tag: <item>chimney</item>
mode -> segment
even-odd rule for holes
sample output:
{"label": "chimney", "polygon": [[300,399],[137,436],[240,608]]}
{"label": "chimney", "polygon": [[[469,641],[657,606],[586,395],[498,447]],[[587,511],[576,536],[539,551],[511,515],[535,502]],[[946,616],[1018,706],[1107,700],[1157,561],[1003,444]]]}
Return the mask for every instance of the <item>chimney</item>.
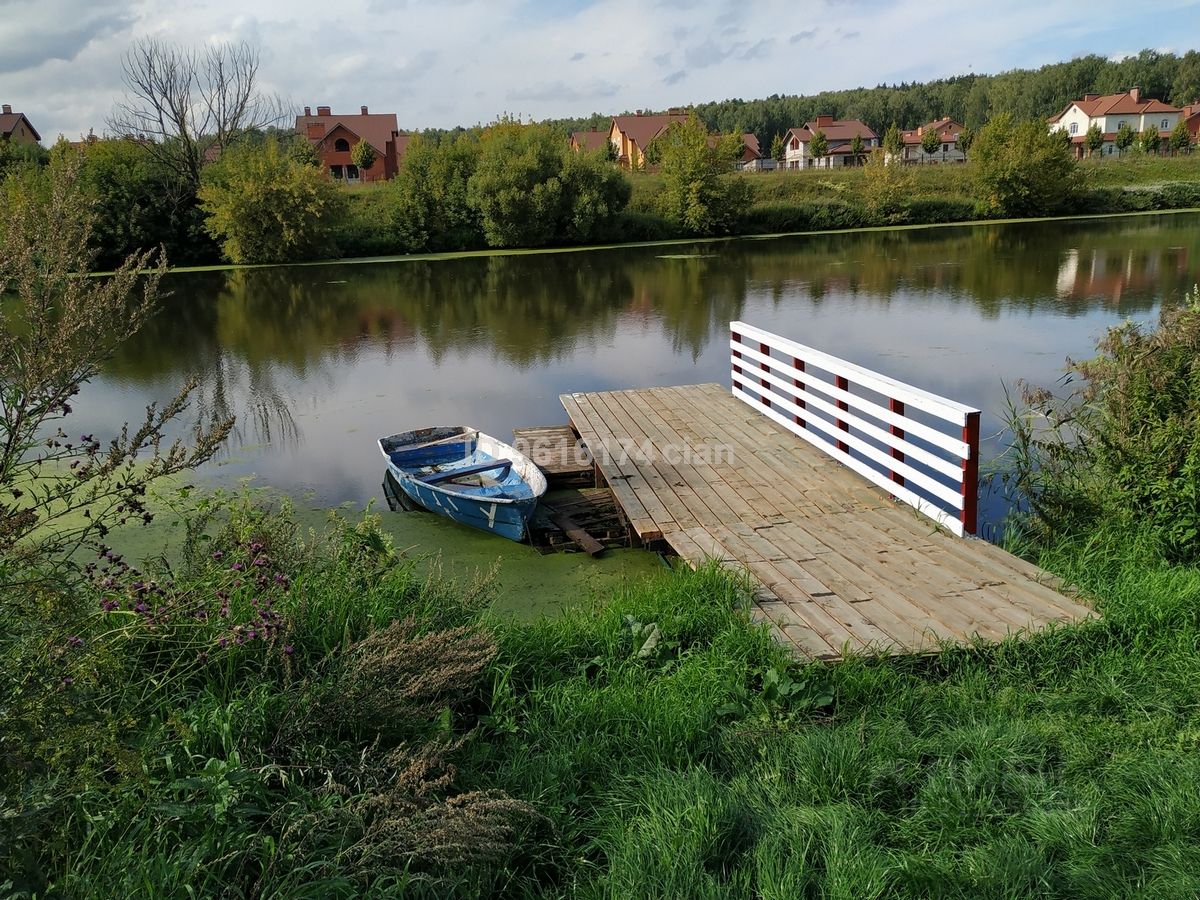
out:
{"label": "chimney", "polygon": [[833,125],[834,117],[830,115],[819,115],[816,120],[816,125],[820,128]]}
{"label": "chimney", "polygon": [[1100,95],[1097,93],[1088,93],[1084,95],[1084,101],[1093,101],[1098,99]]}
{"label": "chimney", "polygon": [[363,115],[367,115],[368,113],[368,106],[364,105],[360,107],[361,113]]}
{"label": "chimney", "polygon": [[317,106],[317,116],[331,116],[331,107],[327,106]]}
{"label": "chimney", "polygon": [[0,108],[4,114],[12,114],[12,108],[10,104],[3,104]]}
{"label": "chimney", "polygon": [[1134,103],[1140,102],[1140,86],[1134,86],[1130,89],[1129,93]]}

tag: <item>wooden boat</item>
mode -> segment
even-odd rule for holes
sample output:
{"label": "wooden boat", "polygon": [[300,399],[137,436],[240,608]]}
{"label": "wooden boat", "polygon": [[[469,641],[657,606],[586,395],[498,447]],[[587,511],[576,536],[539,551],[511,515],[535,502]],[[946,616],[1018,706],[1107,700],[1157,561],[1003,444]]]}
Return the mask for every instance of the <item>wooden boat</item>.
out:
{"label": "wooden boat", "polygon": [[475,429],[462,426],[443,426],[414,430],[380,438],[378,444],[388,463],[389,471],[405,494],[419,506],[459,522],[518,541],[524,539],[528,523],[547,487],[545,476],[533,462],[509,445]]}

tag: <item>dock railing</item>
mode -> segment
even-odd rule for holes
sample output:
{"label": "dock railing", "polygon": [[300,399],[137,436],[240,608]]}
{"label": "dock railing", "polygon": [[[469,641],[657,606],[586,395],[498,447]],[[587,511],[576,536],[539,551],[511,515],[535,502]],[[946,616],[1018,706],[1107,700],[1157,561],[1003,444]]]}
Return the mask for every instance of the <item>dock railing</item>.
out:
{"label": "dock railing", "polygon": [[732,322],[730,339],[733,395],[957,535],[976,533],[978,508],[979,411],[743,322]]}

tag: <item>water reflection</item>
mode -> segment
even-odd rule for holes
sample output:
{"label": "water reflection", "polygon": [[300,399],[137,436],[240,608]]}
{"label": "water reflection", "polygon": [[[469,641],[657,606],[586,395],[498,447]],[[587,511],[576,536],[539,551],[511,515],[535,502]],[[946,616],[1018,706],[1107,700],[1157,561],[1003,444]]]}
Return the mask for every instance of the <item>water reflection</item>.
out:
{"label": "water reflection", "polygon": [[1052,381],[1067,355],[1087,355],[1104,326],[1127,316],[1147,317],[1161,299],[1180,297],[1196,279],[1200,216],[1181,215],[1101,221],[880,232],[678,246],[375,264],[334,265],[172,275],[162,310],[89,389],[90,414],[109,422],[127,418],[195,371],[202,376],[197,415],[230,412],[240,419],[234,449],[240,468],[288,490],[311,490],[326,501],[362,500],[378,491],[372,442],[377,434],[429,424],[470,423],[502,436],[515,427],[564,421],[557,394],[568,391],[728,380],[727,322],[747,320],[985,409],[984,432],[998,427],[1005,380]]}

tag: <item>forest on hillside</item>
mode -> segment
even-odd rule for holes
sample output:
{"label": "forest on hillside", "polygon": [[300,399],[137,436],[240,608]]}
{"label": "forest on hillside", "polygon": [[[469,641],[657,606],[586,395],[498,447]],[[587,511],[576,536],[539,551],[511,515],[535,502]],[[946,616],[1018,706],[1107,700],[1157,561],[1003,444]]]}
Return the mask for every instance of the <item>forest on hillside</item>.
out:
{"label": "forest on hillside", "polygon": [[[881,135],[893,121],[903,128],[912,128],[942,116],[951,117],[975,129],[999,113],[1008,113],[1018,119],[1045,118],[1061,110],[1066,104],[1088,92],[1111,93],[1139,86],[1143,95],[1182,105],[1200,99],[1200,51],[1190,50],[1180,55],[1147,49],[1117,61],[1093,54],[1035,69],[1016,69],[993,75],[971,74],[942,79],[806,94],[776,94],[763,99],[729,99],[697,104],[694,110],[711,130],[727,133],[748,131],[756,133],[765,151],[772,138],[821,115],[860,119]],[[606,128],[613,111],[580,118],[553,120],[548,123],[565,131]]]}

